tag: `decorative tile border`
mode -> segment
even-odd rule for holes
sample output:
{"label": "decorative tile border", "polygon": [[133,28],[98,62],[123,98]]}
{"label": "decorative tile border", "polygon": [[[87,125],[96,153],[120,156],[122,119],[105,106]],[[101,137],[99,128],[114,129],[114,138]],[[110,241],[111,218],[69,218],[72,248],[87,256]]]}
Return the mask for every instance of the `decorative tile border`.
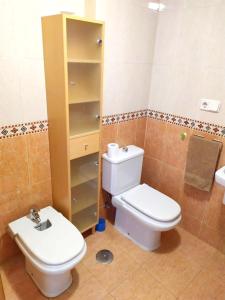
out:
{"label": "decorative tile border", "polygon": [[190,128],[194,129],[211,134],[217,135],[220,136],[225,136],[225,127],[223,126],[218,125],[192,119],[171,114],[156,111],[148,109],[144,110],[143,110],[132,112],[121,114],[110,115],[108,116],[104,116],[102,120],[103,125],[109,125],[119,123],[130,120],[146,117],[159,120],[173,124]]}
{"label": "decorative tile border", "polygon": [[28,134],[41,132],[49,130],[48,129],[48,121],[46,120],[42,121],[31,122],[22,124],[20,124],[12,125],[0,127],[0,139],[8,138],[23,135]]}
{"label": "decorative tile border", "polygon": [[107,116],[103,116],[102,120],[102,124],[105,125],[109,125],[123,122],[127,121],[141,118],[146,117],[147,117],[148,110],[146,108],[145,110],[141,110],[132,112],[125,113],[112,115]]}
{"label": "decorative tile border", "polygon": [[[131,120],[147,117],[169,123],[181,126],[186,127],[211,134],[225,137],[225,126],[218,125],[200,121],[184,117],[178,116],[171,114],[160,112],[148,109],[142,110],[120,114],[105,116],[102,119],[102,125],[110,125],[119,123]],[[0,127],[0,139],[8,138],[26,134],[42,132],[48,130],[48,120],[40,121],[26,123],[22,124],[12,125]]]}
{"label": "decorative tile border", "polygon": [[225,127],[223,126],[218,125],[192,119],[188,118],[160,112],[152,110],[148,110],[148,117],[159,120],[167,122],[173,124],[186,127],[200,131],[220,136],[225,136]]}

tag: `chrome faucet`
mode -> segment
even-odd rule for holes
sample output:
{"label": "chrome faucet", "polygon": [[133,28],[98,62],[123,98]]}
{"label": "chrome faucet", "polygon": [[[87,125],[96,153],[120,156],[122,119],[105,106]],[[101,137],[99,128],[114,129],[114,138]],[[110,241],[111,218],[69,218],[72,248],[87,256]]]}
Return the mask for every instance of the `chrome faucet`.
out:
{"label": "chrome faucet", "polygon": [[39,213],[40,210],[36,207],[30,209],[30,213],[28,217],[29,217],[30,220],[37,224],[38,224],[42,221],[41,220]]}

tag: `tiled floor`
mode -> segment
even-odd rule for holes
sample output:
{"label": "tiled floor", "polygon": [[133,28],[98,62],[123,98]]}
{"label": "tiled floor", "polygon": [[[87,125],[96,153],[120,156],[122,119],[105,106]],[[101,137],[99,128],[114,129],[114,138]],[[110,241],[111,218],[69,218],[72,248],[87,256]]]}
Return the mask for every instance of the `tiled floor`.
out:
{"label": "tiled floor", "polygon": [[[163,234],[162,239],[162,244],[160,250],[153,252],[147,252],[142,250],[117,232],[112,225],[108,224],[107,229],[105,233],[97,233],[87,238],[88,251],[86,256],[73,272],[74,282],[72,286],[63,294],[56,299],[63,300],[67,299],[76,300],[129,300],[133,299],[137,300],[178,299],[198,300],[225,299],[225,256],[207,244],[180,228]],[[38,299],[42,300],[47,299],[41,295],[24,270],[24,261],[22,256],[18,256],[3,265],[3,283],[5,290],[6,300],[34,300]],[[110,249],[114,254],[114,261],[109,265],[104,265],[98,264],[95,260],[95,255],[97,251],[104,248]]]}

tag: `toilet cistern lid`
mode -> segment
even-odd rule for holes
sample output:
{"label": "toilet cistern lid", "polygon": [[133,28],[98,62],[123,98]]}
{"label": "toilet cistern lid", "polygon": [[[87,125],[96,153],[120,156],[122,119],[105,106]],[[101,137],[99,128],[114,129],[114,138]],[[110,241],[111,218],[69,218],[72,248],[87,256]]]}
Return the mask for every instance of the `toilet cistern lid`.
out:
{"label": "toilet cistern lid", "polygon": [[65,263],[69,261],[81,253],[85,245],[85,242],[81,234],[75,226],[70,222],[60,213],[50,206],[45,208],[40,211],[41,222],[48,220],[51,222],[52,226],[45,230],[41,231],[35,229],[36,224],[30,220],[27,216],[21,218],[9,224],[9,230],[14,237],[16,235],[22,242],[27,249],[38,259],[42,262],[49,265],[57,265]]}
{"label": "toilet cistern lid", "polygon": [[178,203],[169,197],[145,184],[142,184],[125,193],[121,196],[122,200],[139,211],[155,220],[165,222],[171,221],[177,218],[181,214],[181,209]]}

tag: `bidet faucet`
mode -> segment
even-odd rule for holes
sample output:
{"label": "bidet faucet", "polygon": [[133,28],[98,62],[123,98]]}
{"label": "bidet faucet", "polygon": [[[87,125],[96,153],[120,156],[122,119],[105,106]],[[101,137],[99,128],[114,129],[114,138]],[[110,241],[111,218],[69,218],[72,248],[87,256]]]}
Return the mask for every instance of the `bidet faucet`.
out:
{"label": "bidet faucet", "polygon": [[36,222],[34,223],[38,224],[42,221],[41,220],[39,213],[40,210],[36,207],[30,209],[30,213],[28,217],[29,217],[31,221]]}

